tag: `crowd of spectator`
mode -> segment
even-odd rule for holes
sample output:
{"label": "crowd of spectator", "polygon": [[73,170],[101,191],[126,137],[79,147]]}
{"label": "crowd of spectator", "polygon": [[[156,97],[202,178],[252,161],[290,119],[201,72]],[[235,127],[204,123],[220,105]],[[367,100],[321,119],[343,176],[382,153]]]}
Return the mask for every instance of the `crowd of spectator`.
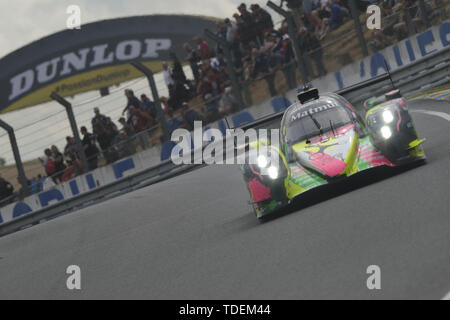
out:
{"label": "crowd of spectator", "polygon": [[[101,159],[107,164],[114,162],[120,159],[134,154],[137,150],[136,148],[140,145],[141,149],[146,149],[151,146],[148,131],[157,124],[157,113],[155,104],[143,93],[138,100],[132,89],[125,89],[126,105],[122,113],[122,117],[118,120],[119,126],[115,124],[111,118],[101,113],[98,107],[93,108],[94,115],[91,121],[91,129],[83,125],[80,129],[80,138],[81,146],[87,159],[88,171],[93,170],[97,168]],[[50,183],[56,184],[68,181],[81,174],[84,170],[75,137],[69,136],[66,139],[66,144],[62,152],[54,145],[44,150],[44,155],[39,159],[44,169],[46,176],[50,178]],[[42,188],[42,177],[31,178],[30,184],[38,184],[37,191]]]}
{"label": "crowd of spectator", "polygon": [[[286,20],[282,23],[280,27],[276,29],[271,15],[257,4],[247,5],[243,2],[233,16],[217,23],[216,35],[227,43],[231,53],[232,63],[239,77],[240,84],[244,86],[257,79],[263,79],[267,82],[268,90],[272,97],[278,94],[275,77],[277,71],[281,71],[285,78],[288,88],[292,89],[297,86],[296,73],[296,65],[293,42],[289,35]],[[232,84],[226,66],[225,52],[220,43],[212,47],[202,36],[197,36],[183,46],[186,53],[184,61],[188,63],[193,75],[193,79],[188,79],[184,73],[178,58],[172,53],[170,62],[163,62],[163,76],[169,92],[168,99],[162,99],[168,110],[176,111],[195,96],[200,96],[205,106],[202,112],[203,118],[209,122],[239,110],[241,106],[232,88]],[[301,23],[296,34],[301,54],[310,56],[316,67],[316,75],[321,76],[327,73],[322,58],[322,48],[319,39],[329,28],[334,29],[341,25],[345,12],[348,16],[348,9],[340,5],[340,0],[334,0],[330,3],[326,2],[311,13],[313,21],[317,22],[318,29],[303,14]],[[337,11],[339,16],[335,17]]]}
{"label": "crowd of spectator", "polygon": [[[93,108],[94,115],[91,121],[91,131],[85,126],[80,127],[80,138],[81,146],[87,159],[88,171],[95,170],[98,166],[101,159],[104,164],[112,163],[120,159],[135,154],[139,145],[142,151],[151,147],[150,132],[159,127],[158,114],[155,103],[145,94],[141,95],[139,100],[131,89],[124,90],[126,98],[126,104],[118,121],[118,125],[109,117],[101,113],[98,107]],[[39,158],[45,173],[45,177],[40,176],[32,178],[29,182],[30,186],[37,185],[35,192],[43,189],[43,180],[52,185],[68,181],[81,174],[84,170],[75,137],[68,136],[63,150],[61,151],[54,145],[44,150],[44,156]],[[163,113],[169,133],[172,133],[175,129],[182,128],[193,130],[195,121],[204,119],[199,113],[189,106],[188,102],[182,102],[180,108],[171,108],[166,101],[162,101]],[[180,80],[182,76],[178,77],[175,82]],[[174,114],[177,109],[177,115]]]}
{"label": "crowd of spectator", "polygon": [[[404,39],[409,35],[410,28],[412,28],[412,32],[416,33],[419,32],[420,27],[424,27],[421,10],[417,0],[390,0],[382,2],[380,7],[383,21],[383,23],[380,30],[375,30],[374,35],[375,41],[370,44],[375,47],[376,50],[390,45],[397,41]],[[430,0],[425,0],[425,13],[428,18],[431,18],[432,9]],[[440,0],[435,0],[435,5],[440,6]]]}

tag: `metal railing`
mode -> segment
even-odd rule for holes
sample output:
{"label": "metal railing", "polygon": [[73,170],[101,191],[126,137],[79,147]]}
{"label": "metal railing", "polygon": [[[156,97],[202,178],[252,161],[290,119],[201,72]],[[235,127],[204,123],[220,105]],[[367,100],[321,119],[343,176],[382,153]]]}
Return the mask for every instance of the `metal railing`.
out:
{"label": "metal railing", "polygon": [[[394,86],[401,91],[402,95],[411,95],[417,92],[444,84],[450,82],[450,47],[447,47],[437,52],[429,55],[419,60],[408,65],[392,71],[391,75]],[[355,90],[343,89],[341,91],[347,99],[358,107],[366,100],[374,96],[380,95],[393,88],[389,80],[383,83],[376,83],[372,86],[367,86],[356,91]]]}

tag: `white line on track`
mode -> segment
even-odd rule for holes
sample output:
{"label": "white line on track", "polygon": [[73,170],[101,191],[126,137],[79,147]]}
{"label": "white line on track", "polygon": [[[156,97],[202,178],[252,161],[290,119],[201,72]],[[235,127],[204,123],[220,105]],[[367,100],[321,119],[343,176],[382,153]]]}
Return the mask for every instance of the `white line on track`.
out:
{"label": "white line on track", "polygon": [[[437,116],[442,118],[450,122],[450,114],[444,113],[445,112],[440,112],[425,110],[410,110],[413,112]],[[446,294],[441,300],[450,300],[450,292]]]}
{"label": "white line on track", "polygon": [[411,112],[413,112],[425,114],[437,116],[442,118],[450,122],[450,114],[442,112],[433,111],[425,110],[411,110]]}

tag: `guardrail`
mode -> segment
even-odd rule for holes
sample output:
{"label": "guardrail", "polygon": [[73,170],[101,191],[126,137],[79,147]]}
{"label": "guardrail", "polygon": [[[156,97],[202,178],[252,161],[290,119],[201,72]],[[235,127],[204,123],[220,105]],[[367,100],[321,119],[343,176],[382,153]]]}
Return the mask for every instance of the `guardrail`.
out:
{"label": "guardrail", "polygon": [[111,183],[107,185],[99,187],[95,189],[66,200],[63,200],[52,206],[38,210],[0,225],[0,237],[19,230],[27,226],[39,223],[40,221],[52,218],[58,215],[93,204],[95,202],[108,199],[129,191],[144,187],[175,176],[179,174],[193,169],[202,165],[176,165],[169,160],[147,169]]}
{"label": "guardrail", "polygon": [[[447,47],[437,52],[429,55],[417,61],[395,70],[390,73],[395,87],[401,91],[402,95],[408,95],[446,83],[450,82],[450,47]],[[348,92],[350,90],[344,89],[340,91],[348,100],[357,106],[369,98],[375,96],[381,95],[392,88],[390,81],[382,83],[377,83],[363,87],[359,90]]]}
{"label": "guardrail", "polygon": [[[109,184],[57,203],[47,208],[43,208],[0,225],[0,237],[39,222],[92,204],[96,202],[108,199],[123,193],[147,186],[205,165],[201,164],[193,165],[176,165],[169,160]],[[450,46],[440,51],[392,72],[391,76],[395,86],[404,94],[409,94],[427,88],[448,82],[450,75]],[[389,81],[383,83],[379,78],[387,79],[385,74],[366,82],[338,91],[352,103],[356,105],[373,96],[379,95],[391,89],[391,85]],[[282,112],[259,119],[256,124],[263,125],[282,117]],[[254,121],[251,126],[256,126]],[[246,124],[242,128],[246,128]]]}

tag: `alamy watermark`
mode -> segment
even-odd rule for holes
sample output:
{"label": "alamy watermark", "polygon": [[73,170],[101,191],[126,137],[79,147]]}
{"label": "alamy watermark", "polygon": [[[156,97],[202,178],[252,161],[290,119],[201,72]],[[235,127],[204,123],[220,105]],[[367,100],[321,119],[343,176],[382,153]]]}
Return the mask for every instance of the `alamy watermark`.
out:
{"label": "alamy watermark", "polygon": [[81,290],[81,270],[79,266],[75,265],[71,265],[67,267],[66,272],[69,275],[66,281],[66,286],[68,290]]}
{"label": "alamy watermark", "polygon": [[224,137],[219,129],[211,128],[204,130],[201,121],[195,121],[194,126],[193,135],[187,129],[176,129],[172,134],[171,140],[176,144],[171,153],[171,159],[173,163],[178,165],[183,164],[243,164],[258,165],[261,169],[273,167],[278,167],[279,161],[279,129],[255,129],[251,128],[244,131],[243,129],[227,129]]}
{"label": "alamy watermark", "polygon": [[381,290],[381,270],[379,266],[377,265],[371,265],[367,267],[366,274],[370,275],[367,279],[366,284],[368,289],[371,290]]}
{"label": "alamy watermark", "polygon": [[66,27],[69,29],[75,29],[80,30],[81,28],[81,8],[77,5],[69,5],[66,9],[66,13],[70,15],[69,16],[66,21]]}
{"label": "alamy watermark", "polygon": [[370,16],[367,18],[366,25],[369,30],[379,29],[378,30],[382,29],[381,28],[381,10],[379,6],[377,5],[369,5],[367,8],[366,13]]}

